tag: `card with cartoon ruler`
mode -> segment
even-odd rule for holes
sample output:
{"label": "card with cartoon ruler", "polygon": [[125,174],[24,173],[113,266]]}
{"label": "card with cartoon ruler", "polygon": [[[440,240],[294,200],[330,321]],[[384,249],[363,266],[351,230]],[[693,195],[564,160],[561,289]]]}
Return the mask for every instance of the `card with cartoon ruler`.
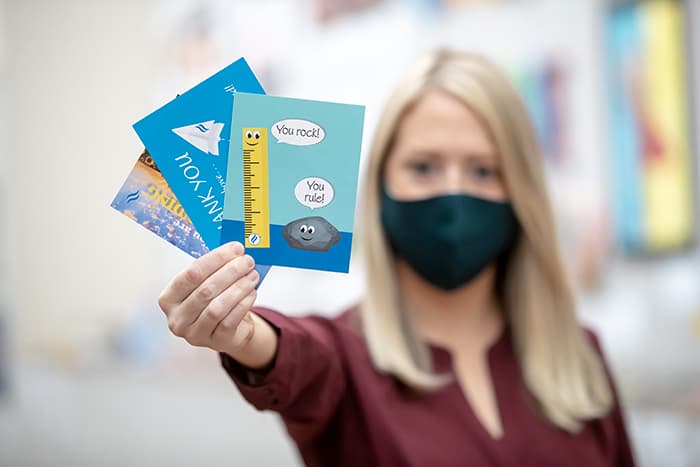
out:
{"label": "card with cartoon ruler", "polygon": [[236,92],[230,136],[229,160],[222,229],[222,241],[238,240],[244,243],[247,251],[258,263],[341,272],[348,272],[351,249],[364,115],[364,106]]}

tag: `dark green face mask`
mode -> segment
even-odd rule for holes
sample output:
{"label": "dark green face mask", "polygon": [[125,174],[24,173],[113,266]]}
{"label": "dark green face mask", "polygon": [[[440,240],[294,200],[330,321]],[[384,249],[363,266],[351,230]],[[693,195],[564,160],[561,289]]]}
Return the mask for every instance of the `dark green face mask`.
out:
{"label": "dark green face mask", "polygon": [[513,243],[518,231],[518,222],[510,204],[491,201],[463,194],[445,195],[417,201],[400,201],[392,198],[383,190],[381,202],[381,217],[384,229],[395,253],[406,261],[419,275],[432,284],[446,290],[453,290],[472,280],[488,265],[499,258]]}

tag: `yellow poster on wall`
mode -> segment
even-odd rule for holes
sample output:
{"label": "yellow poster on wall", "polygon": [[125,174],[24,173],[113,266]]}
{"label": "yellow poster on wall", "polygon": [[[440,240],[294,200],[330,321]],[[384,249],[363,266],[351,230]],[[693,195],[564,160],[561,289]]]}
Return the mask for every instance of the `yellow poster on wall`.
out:
{"label": "yellow poster on wall", "polygon": [[687,90],[686,35],[682,3],[675,0],[648,0],[613,8],[608,19],[608,39],[612,156],[614,187],[615,230],[618,241],[626,250],[635,253],[657,253],[671,251],[685,247],[692,243],[694,233],[692,164],[689,136],[689,99]]}
{"label": "yellow poster on wall", "polygon": [[648,245],[654,251],[677,247],[687,243],[692,235],[693,225],[692,219],[693,215],[691,177],[692,169],[689,146],[686,82],[686,67],[684,47],[684,21],[677,3],[669,1],[652,1],[641,4],[646,54],[643,75],[647,78],[643,99],[650,116],[649,122],[654,126],[651,130],[656,138],[654,147],[648,147],[644,160],[644,190],[646,214],[645,228]]}

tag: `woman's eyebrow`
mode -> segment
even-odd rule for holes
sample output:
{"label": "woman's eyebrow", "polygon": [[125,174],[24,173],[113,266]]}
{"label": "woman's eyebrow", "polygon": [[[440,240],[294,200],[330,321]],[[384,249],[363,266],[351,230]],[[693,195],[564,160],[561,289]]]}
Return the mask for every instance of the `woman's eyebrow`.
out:
{"label": "woman's eyebrow", "polygon": [[465,158],[472,162],[498,162],[499,160],[496,153],[491,151],[477,152],[471,151],[464,154]]}
{"label": "woman's eyebrow", "polygon": [[430,148],[417,148],[409,151],[408,150],[406,154],[408,158],[419,158],[438,159],[442,158],[441,154],[435,151]]}

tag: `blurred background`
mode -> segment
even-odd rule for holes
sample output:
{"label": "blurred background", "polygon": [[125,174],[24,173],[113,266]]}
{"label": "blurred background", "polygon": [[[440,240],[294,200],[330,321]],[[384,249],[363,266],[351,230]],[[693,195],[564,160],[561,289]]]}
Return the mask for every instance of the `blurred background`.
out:
{"label": "blurred background", "polygon": [[[0,466],[242,465],[298,466],[302,464],[277,417],[248,407],[220,368],[216,355],[172,337],[155,298],[167,282],[192,259],[109,206],[143,148],[130,125],[240,56],[245,56],[268,93],[367,105],[363,151],[367,151],[384,99],[405,68],[425,51],[440,44],[482,52],[503,66],[525,98],[538,129],[567,263],[577,289],[581,320],[599,333],[617,380],[637,458],[641,466],[700,466],[700,251],[698,247],[698,114],[700,99],[700,2],[667,0],[616,2],[601,0],[208,0],[0,0],[0,241]],[[354,256],[350,275],[273,268],[261,287],[258,302],[295,316],[312,312],[333,316],[362,296],[362,258]]]}

